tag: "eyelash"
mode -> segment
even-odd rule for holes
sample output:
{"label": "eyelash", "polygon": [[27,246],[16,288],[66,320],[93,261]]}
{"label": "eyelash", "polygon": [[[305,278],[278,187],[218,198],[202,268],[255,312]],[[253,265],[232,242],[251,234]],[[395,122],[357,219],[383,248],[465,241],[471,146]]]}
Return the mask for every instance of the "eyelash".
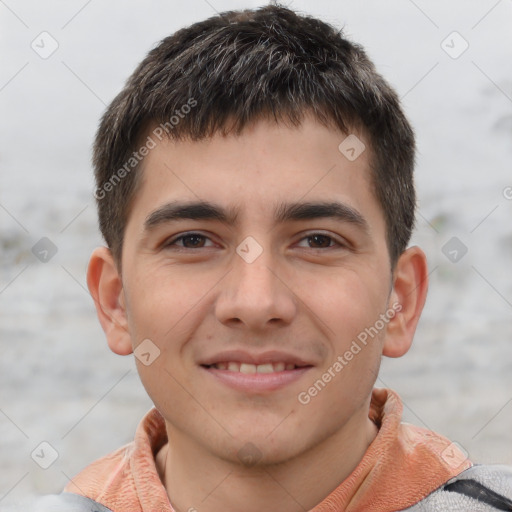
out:
{"label": "eyelash", "polygon": [[[320,250],[331,249],[337,245],[340,248],[347,248],[348,244],[344,242],[339,241],[334,237],[330,235],[320,232],[311,232],[299,240],[300,243],[304,240],[310,239],[316,236],[320,236],[328,238],[330,241],[330,245],[327,247],[313,248],[309,247],[309,249]],[[192,237],[200,237],[205,240],[209,240],[211,239],[207,236],[197,232],[189,232],[183,234],[164,243],[163,248],[172,248],[178,241],[182,241],[187,238]],[[179,250],[186,251],[190,250],[194,250],[197,248],[180,246],[175,246]],[[198,247],[201,249],[205,247]]]}

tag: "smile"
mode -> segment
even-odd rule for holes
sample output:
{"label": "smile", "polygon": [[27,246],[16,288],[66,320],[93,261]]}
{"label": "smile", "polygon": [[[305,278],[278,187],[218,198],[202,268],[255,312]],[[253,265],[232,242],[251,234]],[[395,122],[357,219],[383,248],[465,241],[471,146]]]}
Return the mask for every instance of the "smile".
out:
{"label": "smile", "polygon": [[257,373],[264,374],[279,372],[282,372],[286,370],[293,370],[298,367],[292,363],[279,362],[260,364],[253,364],[231,361],[227,362],[219,362],[208,367],[219,370],[226,370],[232,372],[237,372],[247,374],[253,374]]}
{"label": "smile", "polygon": [[256,394],[260,395],[286,388],[296,382],[312,369],[313,367],[309,365],[305,366],[297,366],[292,363],[276,362],[259,364],[243,363],[234,361],[216,363],[209,365],[201,365],[200,368],[216,382],[222,385],[242,393],[251,395]]}

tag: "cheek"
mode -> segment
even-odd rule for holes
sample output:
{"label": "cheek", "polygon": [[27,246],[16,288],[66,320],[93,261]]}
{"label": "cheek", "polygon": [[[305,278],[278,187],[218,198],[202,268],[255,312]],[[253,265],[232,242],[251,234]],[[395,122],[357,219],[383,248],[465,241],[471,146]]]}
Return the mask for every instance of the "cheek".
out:
{"label": "cheek", "polygon": [[341,349],[363,331],[373,325],[386,308],[388,289],[381,283],[376,283],[375,274],[371,275],[359,270],[350,270],[344,269],[338,273],[334,272],[327,278],[306,281],[301,291],[301,297],[306,305],[311,309],[322,322],[327,332],[327,336],[332,339],[337,349]]}
{"label": "cheek", "polygon": [[[382,286],[378,288],[362,275],[353,272],[342,275],[334,276],[328,281],[329,285],[308,294],[306,303],[322,321],[318,325],[323,325],[329,347],[329,354],[324,363],[312,380],[297,398],[300,405],[298,409],[308,411],[306,421],[310,427],[315,418],[319,418],[317,427],[336,430],[341,422],[352,416],[370,394],[378,374],[381,358],[383,336],[386,330],[379,324],[375,327],[386,307],[386,288]],[[329,415],[325,415],[326,407],[330,410]]]}
{"label": "cheek", "polygon": [[162,269],[152,270],[143,267],[139,272],[133,274],[133,279],[128,284],[128,293],[129,303],[128,312],[130,331],[132,335],[138,340],[148,337],[162,342],[171,338],[175,338],[193,318],[201,308],[201,300],[206,294],[209,288],[207,279],[188,279],[181,275],[177,269]]}
{"label": "cheek", "polygon": [[[144,386],[156,405],[164,410],[171,396],[173,403],[179,402],[184,394],[180,384],[188,386],[189,373],[193,364],[188,342],[205,319],[211,307],[208,291],[214,287],[215,279],[212,284],[205,276],[192,278],[185,276],[175,269],[168,268],[153,272],[148,270],[139,272],[129,284],[127,306],[129,329],[139,374]],[[151,358],[155,357],[151,364],[146,365],[144,360],[137,357],[139,353],[147,353],[146,345],[150,348]],[[179,410],[185,410],[192,405],[185,399],[179,406]]]}

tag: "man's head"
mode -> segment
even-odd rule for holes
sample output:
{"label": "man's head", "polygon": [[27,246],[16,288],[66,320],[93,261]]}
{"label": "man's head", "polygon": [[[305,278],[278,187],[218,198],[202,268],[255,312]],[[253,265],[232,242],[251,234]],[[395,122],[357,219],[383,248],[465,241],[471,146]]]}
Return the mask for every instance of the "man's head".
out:
{"label": "man's head", "polygon": [[[425,299],[427,275],[424,255],[417,247],[404,250],[412,227],[414,200],[412,183],[413,137],[394,94],[376,73],[360,49],[342,40],[337,32],[316,20],[298,17],[286,9],[270,7],[254,12],[228,13],[176,33],[151,52],[105,115],[96,144],[100,222],[112,252],[102,247],[92,255],[87,280],[112,351],[122,354],[136,353],[139,373],[146,390],[166,420],[176,462],[192,458],[233,464],[249,458],[259,464],[282,464],[321,455],[329,460],[334,448],[344,450],[343,471],[356,465],[374,434],[375,425],[368,419],[368,404],[382,355],[397,357],[408,351]],[[107,189],[101,183],[132,157],[134,166]],[[129,152],[146,147],[141,164]]]}
{"label": "man's head", "polygon": [[255,11],[227,12],[181,30],[161,42],[141,63],[105,113],[95,141],[94,153],[100,228],[116,260],[120,265],[125,229],[132,203],[143,177],[143,159],[145,151],[164,138],[201,140],[219,131],[239,133],[257,119],[266,118],[298,126],[308,111],[322,124],[337,128],[346,134],[361,133],[367,140],[373,192],[379,203],[386,222],[387,243],[392,266],[408,244],[414,221],[415,196],[413,183],[414,143],[413,132],[402,112],[396,94],[376,71],[361,47],[346,40],[337,29],[319,20],[299,15],[283,7],[268,6]]}

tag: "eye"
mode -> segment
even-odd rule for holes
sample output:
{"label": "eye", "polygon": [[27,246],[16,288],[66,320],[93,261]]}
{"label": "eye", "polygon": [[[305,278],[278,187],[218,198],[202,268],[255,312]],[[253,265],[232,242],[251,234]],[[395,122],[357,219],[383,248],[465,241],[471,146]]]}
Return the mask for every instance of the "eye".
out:
{"label": "eye", "polygon": [[[164,247],[169,248],[175,247],[180,248],[191,249],[207,247],[213,245],[212,241],[207,237],[199,233],[186,233],[170,240],[164,244]],[[211,245],[206,245],[208,240]]]}
{"label": "eye", "polygon": [[[305,247],[315,249],[323,249],[330,248],[335,246],[344,247],[347,245],[335,239],[331,236],[321,233],[313,233],[301,239],[299,243],[299,247]],[[305,241],[307,245],[303,245]]]}

